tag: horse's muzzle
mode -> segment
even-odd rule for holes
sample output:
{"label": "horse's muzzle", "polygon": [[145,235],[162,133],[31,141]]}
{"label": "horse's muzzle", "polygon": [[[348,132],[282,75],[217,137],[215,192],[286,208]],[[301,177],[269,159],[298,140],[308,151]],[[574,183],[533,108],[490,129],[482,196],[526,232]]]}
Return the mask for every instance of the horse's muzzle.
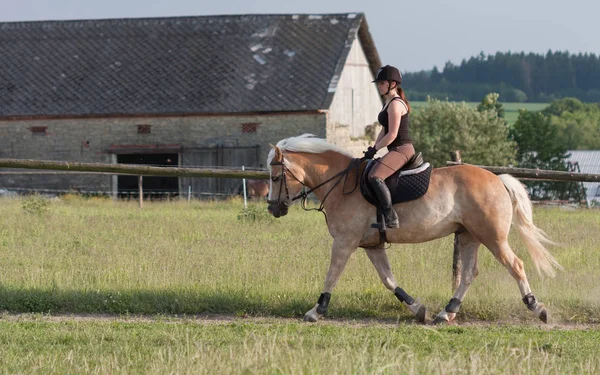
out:
{"label": "horse's muzzle", "polygon": [[276,218],[287,215],[288,211],[288,207],[289,208],[287,204],[282,202],[269,202],[268,207],[268,212],[270,213]]}

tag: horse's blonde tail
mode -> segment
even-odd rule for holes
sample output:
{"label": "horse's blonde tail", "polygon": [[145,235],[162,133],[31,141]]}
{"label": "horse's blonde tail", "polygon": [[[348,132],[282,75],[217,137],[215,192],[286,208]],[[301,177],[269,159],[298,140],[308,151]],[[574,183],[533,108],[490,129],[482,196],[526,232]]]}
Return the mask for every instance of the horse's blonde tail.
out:
{"label": "horse's blonde tail", "polygon": [[516,227],[527,247],[530,255],[536,268],[539,273],[543,272],[551,277],[555,277],[555,269],[564,269],[556,260],[545,247],[544,244],[552,245],[556,245],[546,234],[543,230],[535,226],[533,222],[532,205],[527,192],[522,183],[515,178],[507,174],[503,174],[498,176],[502,181],[510,196],[512,202],[514,214],[513,221]]}

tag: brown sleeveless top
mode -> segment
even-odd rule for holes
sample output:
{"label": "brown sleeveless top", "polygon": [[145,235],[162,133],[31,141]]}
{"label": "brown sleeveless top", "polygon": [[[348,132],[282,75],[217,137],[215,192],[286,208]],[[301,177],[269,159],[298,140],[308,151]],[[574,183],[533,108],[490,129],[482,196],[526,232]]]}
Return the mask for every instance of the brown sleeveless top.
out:
{"label": "brown sleeveless top", "polygon": [[[386,147],[389,149],[403,144],[412,143],[412,139],[409,133],[409,114],[408,112],[402,116],[400,120],[400,125],[396,139],[390,144]],[[394,97],[386,106],[385,104],[378,116],[378,122],[382,125],[387,135],[389,127],[389,122],[387,110],[392,101],[397,100],[401,100],[404,106],[405,104],[400,97]]]}

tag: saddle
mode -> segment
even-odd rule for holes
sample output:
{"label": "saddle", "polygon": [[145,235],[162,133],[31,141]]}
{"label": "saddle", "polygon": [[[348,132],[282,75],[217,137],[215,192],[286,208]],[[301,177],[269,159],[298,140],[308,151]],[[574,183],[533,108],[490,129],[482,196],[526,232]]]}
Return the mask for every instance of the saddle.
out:
{"label": "saddle", "polygon": [[[391,194],[393,204],[414,200],[422,196],[427,192],[429,184],[432,168],[430,164],[424,161],[420,152],[412,157],[401,169],[397,171],[385,180],[385,182]],[[379,201],[368,180],[368,174],[380,158],[369,161],[362,174],[360,180],[360,184],[361,192],[366,200],[379,208]]]}
{"label": "saddle", "polygon": [[[428,189],[432,168],[430,164],[424,162],[420,152],[412,156],[404,166],[389,177],[385,181],[391,195],[393,204],[414,200],[424,195]],[[366,200],[377,207],[377,223],[370,226],[374,228],[378,228],[380,237],[380,245],[387,242],[385,221],[381,210],[379,201],[369,182],[368,177],[370,171],[378,161],[380,159],[375,159],[369,161],[362,174],[360,180],[361,193]]]}

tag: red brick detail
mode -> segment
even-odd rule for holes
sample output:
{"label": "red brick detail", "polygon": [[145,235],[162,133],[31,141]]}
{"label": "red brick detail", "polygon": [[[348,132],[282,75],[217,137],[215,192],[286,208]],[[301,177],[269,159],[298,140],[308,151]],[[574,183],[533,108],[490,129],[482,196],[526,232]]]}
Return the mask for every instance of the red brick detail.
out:
{"label": "red brick detail", "polygon": [[137,125],[137,133],[140,134],[151,134],[151,125]]}
{"label": "red brick detail", "polygon": [[250,123],[242,123],[242,132],[245,133],[253,133],[257,132],[258,126],[261,124],[257,122],[252,122]]}
{"label": "red brick detail", "polygon": [[30,127],[30,131],[34,134],[41,135],[46,135],[47,133],[47,127],[45,126],[32,126],[34,127]]}

